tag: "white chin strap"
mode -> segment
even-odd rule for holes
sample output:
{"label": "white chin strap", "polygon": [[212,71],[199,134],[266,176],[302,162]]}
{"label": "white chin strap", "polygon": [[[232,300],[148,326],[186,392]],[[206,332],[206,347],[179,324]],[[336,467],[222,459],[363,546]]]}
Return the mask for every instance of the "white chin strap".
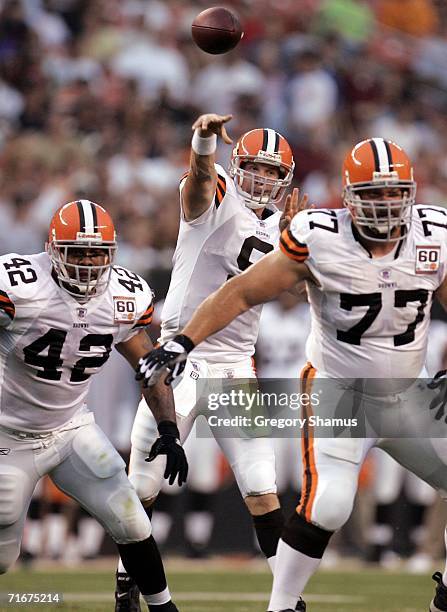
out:
{"label": "white chin strap", "polygon": [[246,206],[251,209],[255,210],[260,209],[267,207],[270,202],[270,195],[262,195],[259,200],[254,200],[248,192],[246,192],[239,188],[238,192],[242,197]]}

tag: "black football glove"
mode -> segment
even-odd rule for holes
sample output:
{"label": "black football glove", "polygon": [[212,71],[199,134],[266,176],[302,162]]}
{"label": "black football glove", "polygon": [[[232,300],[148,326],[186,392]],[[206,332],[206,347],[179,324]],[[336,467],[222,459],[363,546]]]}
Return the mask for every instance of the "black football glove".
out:
{"label": "black football glove", "polygon": [[185,367],[188,353],[193,349],[195,345],[187,336],[181,334],[176,336],[171,340],[152,350],[139,360],[136,370],[136,380],[142,380],[144,387],[155,385],[165,369],[169,371],[168,375],[165,380],[165,384],[169,385],[177,377],[182,373]]}
{"label": "black football glove", "polygon": [[446,408],[447,400],[447,370],[440,370],[427,385],[428,388],[440,391],[437,395],[431,402],[429,408],[431,410],[436,410],[435,419],[438,420],[444,419],[447,424]]}
{"label": "black football glove", "polygon": [[188,462],[184,450],[179,441],[179,432],[177,426],[174,422],[165,420],[158,423],[158,429],[160,436],[154,443],[151,448],[148,457],[144,460],[149,462],[154,460],[158,455],[166,455],[167,459],[164,475],[165,480],[169,478],[169,484],[173,485],[177,477],[179,486],[186,482],[188,471]]}

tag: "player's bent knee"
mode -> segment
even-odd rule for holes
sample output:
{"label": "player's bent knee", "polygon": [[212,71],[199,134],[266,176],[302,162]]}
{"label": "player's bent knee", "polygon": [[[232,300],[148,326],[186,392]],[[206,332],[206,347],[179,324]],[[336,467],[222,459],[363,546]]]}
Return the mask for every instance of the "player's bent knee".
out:
{"label": "player's bent knee", "polygon": [[13,524],[19,520],[24,508],[24,473],[20,470],[9,465],[8,468],[3,469],[0,475],[0,527],[5,527]]}
{"label": "player's bent knee", "polygon": [[249,511],[253,515],[262,515],[271,512],[276,509],[280,506],[278,498],[275,493],[267,493],[269,494],[255,495],[250,495],[244,498],[244,501]]}
{"label": "player's bent knee", "polygon": [[151,536],[152,529],[150,521],[133,487],[129,486],[127,488],[118,490],[108,499],[108,505],[115,518],[108,527],[109,533],[116,543],[125,544],[141,541]]}
{"label": "player's bent knee", "polygon": [[276,477],[274,464],[266,460],[259,460],[246,467],[243,470],[236,466],[235,471],[237,480],[244,498],[251,496],[261,496],[270,493],[276,493]]}
{"label": "player's bent knee", "polygon": [[324,529],[330,531],[335,531],[341,528],[346,522],[352,512],[355,492],[350,490],[346,482],[334,481],[326,483],[323,492],[319,491],[312,510],[312,522]]}
{"label": "player's bent knee", "polygon": [[129,466],[129,479],[134,487],[140,500],[146,504],[157,497],[160,491],[163,481],[166,464],[166,456],[159,456],[149,463],[144,460],[149,453],[133,449]]}

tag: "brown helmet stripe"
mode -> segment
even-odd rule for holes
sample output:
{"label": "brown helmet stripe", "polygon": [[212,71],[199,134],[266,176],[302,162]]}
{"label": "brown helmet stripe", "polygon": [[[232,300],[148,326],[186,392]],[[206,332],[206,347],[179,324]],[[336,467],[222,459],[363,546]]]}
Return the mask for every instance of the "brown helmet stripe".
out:
{"label": "brown helmet stripe", "polygon": [[376,172],[380,172],[380,165],[379,156],[376,144],[374,140],[372,140],[374,139],[370,140],[370,143],[374,158],[375,168]]}
{"label": "brown helmet stripe", "polygon": [[278,132],[275,131],[275,138],[274,153],[278,153],[279,149],[279,145],[280,139]]}
{"label": "brown helmet stripe", "polygon": [[79,215],[80,223],[80,232],[85,232],[85,217],[82,202],[80,201],[76,201],[77,206]]}
{"label": "brown helmet stripe", "polygon": [[262,149],[263,151],[267,151],[268,143],[268,133],[267,129],[263,129],[263,136]]}
{"label": "brown helmet stripe", "polygon": [[95,233],[98,232],[98,224],[97,209],[94,203],[90,203],[92,211],[93,221],[93,230]]}
{"label": "brown helmet stripe", "polygon": [[389,141],[384,139],[383,143],[384,142],[388,158],[388,163],[391,170],[393,167],[393,163],[391,147],[390,146]]}

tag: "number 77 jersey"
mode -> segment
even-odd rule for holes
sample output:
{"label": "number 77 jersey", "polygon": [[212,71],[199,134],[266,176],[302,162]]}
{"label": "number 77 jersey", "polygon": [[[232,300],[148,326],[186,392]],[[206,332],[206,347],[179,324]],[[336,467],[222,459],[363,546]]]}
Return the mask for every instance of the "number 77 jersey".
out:
{"label": "number 77 jersey", "polygon": [[307,343],[307,357],[320,374],[336,378],[417,378],[424,366],[433,293],[440,285],[446,276],[447,211],[437,207],[417,205],[413,207],[412,222],[403,240],[397,243],[392,252],[383,257],[375,258],[362,246],[348,210],[310,210],[299,213],[281,238],[281,249],[288,256],[307,265],[318,284],[307,282],[312,318],[312,330]]}
{"label": "number 77 jersey", "polygon": [[106,292],[82,304],[61,288],[53,276],[50,259],[46,253],[26,256],[11,254],[0,257],[0,426],[27,431],[50,431],[65,425],[79,413],[83,414],[91,375],[99,372],[106,362],[114,345],[128,340],[151,322],[153,309],[151,290],[142,278],[124,268],[114,267]]}

